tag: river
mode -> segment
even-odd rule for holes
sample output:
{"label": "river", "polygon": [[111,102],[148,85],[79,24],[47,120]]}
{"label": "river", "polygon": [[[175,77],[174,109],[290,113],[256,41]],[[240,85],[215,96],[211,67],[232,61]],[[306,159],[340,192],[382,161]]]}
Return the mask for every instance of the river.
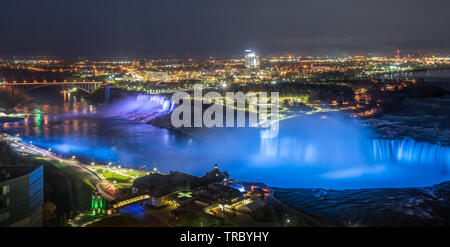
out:
{"label": "river", "polygon": [[[231,177],[239,181],[256,181],[280,188],[277,195],[282,200],[294,207],[328,217],[333,220],[371,225],[437,225],[448,224],[448,189],[450,158],[449,147],[425,142],[418,142],[410,139],[396,140],[381,140],[374,137],[373,131],[355,119],[349,119],[334,113],[300,116],[280,123],[280,132],[277,138],[271,139],[261,138],[260,129],[211,130],[209,137],[199,139],[123,117],[132,114],[152,114],[159,105],[142,105],[146,99],[132,99],[115,106],[120,114],[111,116],[111,106],[93,105],[78,93],[64,94],[50,90],[42,90],[31,93],[34,99],[15,108],[19,112],[27,113],[29,117],[24,121],[2,124],[8,132],[20,135],[24,140],[69,156],[73,155],[88,162],[106,163],[112,162],[116,165],[151,170],[155,168],[163,172],[175,170],[201,176],[212,168],[215,163],[219,163],[219,168],[229,172]],[[399,211],[406,217],[395,222],[382,220],[377,214],[396,215]],[[298,190],[285,188],[312,188]]]}

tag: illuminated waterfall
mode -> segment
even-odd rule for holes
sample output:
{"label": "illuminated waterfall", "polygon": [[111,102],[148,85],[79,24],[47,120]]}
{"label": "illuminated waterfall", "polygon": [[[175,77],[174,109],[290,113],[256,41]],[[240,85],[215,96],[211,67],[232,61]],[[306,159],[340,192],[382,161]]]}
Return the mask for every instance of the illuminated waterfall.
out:
{"label": "illuminated waterfall", "polygon": [[441,146],[441,145],[415,141],[411,139],[395,140],[374,139],[372,140],[328,140],[324,142],[308,139],[304,139],[292,137],[283,137],[276,139],[261,139],[260,154],[270,158],[279,158],[294,161],[298,163],[323,165],[330,166],[337,166],[357,164],[358,165],[380,163],[423,164],[441,165],[444,167],[450,167],[450,147]]}
{"label": "illuminated waterfall", "polygon": [[450,164],[450,147],[447,147],[439,145],[422,142],[417,142],[411,139],[406,139],[402,140],[373,140],[372,145],[369,149],[369,152],[375,162],[392,162],[418,164],[428,164],[441,165],[447,168]]}
{"label": "illuminated waterfall", "polygon": [[142,122],[147,122],[159,116],[167,114],[173,111],[175,106],[170,100],[163,96],[155,95],[139,95],[135,97],[130,97],[122,100],[112,105],[106,109],[104,115],[111,117],[119,117],[131,120]]}

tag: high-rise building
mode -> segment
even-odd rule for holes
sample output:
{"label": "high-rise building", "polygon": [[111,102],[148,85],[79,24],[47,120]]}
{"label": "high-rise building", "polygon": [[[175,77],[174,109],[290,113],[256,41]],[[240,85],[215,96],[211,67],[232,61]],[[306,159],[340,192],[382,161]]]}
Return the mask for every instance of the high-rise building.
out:
{"label": "high-rise building", "polygon": [[140,68],[141,66],[141,62],[137,60],[135,60],[131,62],[131,66],[135,68]]}
{"label": "high-rise building", "polygon": [[395,55],[396,59],[400,59],[400,49],[396,49],[396,57]]}
{"label": "high-rise building", "polygon": [[153,62],[149,60],[145,61],[145,67],[148,68],[152,68],[153,66]]}
{"label": "high-rise building", "polygon": [[254,69],[258,69],[259,67],[259,56],[258,56],[251,50],[245,50],[245,67],[247,68]]}
{"label": "high-rise building", "polygon": [[0,167],[0,226],[42,226],[42,208],[44,199],[43,178],[43,166],[18,166],[16,167]]}

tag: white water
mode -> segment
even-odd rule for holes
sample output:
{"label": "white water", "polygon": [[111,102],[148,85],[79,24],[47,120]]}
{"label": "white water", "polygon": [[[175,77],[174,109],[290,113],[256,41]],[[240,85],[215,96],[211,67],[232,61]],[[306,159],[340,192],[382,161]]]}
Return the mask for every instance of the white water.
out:
{"label": "white water", "polygon": [[139,95],[137,96],[129,97],[113,104],[104,110],[104,115],[108,117],[118,117],[141,122],[147,122],[159,116],[164,115],[169,113],[173,110],[175,106],[170,100],[163,96],[155,95]]}

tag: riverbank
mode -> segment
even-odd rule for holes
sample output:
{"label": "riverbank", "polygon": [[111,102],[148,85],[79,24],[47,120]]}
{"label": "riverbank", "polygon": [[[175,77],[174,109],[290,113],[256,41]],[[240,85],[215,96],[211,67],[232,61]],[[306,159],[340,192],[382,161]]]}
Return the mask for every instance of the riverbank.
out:
{"label": "riverbank", "polygon": [[25,119],[25,114],[17,113],[14,109],[14,107],[25,100],[29,99],[28,95],[18,90],[11,88],[0,88],[0,123],[5,122],[13,122]]}
{"label": "riverbank", "polygon": [[4,108],[0,107],[0,125],[3,125],[3,123],[8,122],[17,122],[22,120],[25,119],[26,115],[22,113],[18,113],[13,109],[15,108]]}
{"label": "riverbank", "polygon": [[374,117],[363,119],[363,122],[369,127],[377,131],[382,139],[399,139],[410,138],[420,142],[427,142],[446,146],[450,146],[450,94],[444,97],[419,99],[410,98],[404,99],[402,108],[389,113]]}
{"label": "riverbank", "polygon": [[450,221],[449,200],[450,202],[450,180],[433,186],[412,188],[389,188],[371,189],[343,190],[321,189],[317,188],[311,189],[288,189],[276,188],[276,197],[293,208],[324,217],[333,221],[349,226],[390,227],[404,227],[447,226]]}
{"label": "riverbank", "polygon": [[[68,165],[60,162],[61,158],[55,161],[50,151],[42,150],[31,144],[20,146],[16,137],[9,140],[16,145],[15,149],[19,152],[25,152],[31,155],[36,155],[36,152],[42,152],[36,159],[41,162],[45,162],[51,176],[59,174],[61,179],[56,179],[58,186],[54,182],[50,183],[51,187],[47,189],[56,193],[53,197],[58,208],[63,207],[63,203],[76,204],[71,206],[67,205],[68,209],[64,211],[64,220],[69,217],[69,211],[79,211],[70,214],[74,215],[74,219],[69,219],[70,224],[76,226],[85,225],[89,225],[90,220],[82,212],[89,209],[91,195],[96,189],[89,179],[85,177],[87,175],[81,171],[74,165]],[[273,225],[306,226],[325,226],[336,225],[326,220],[316,216],[312,217],[302,212],[294,210],[275,199],[270,203],[266,203],[265,214],[272,215],[268,218],[263,216],[258,213],[254,216],[249,217],[248,215],[240,213],[232,219],[228,219],[228,224],[240,226],[258,225],[263,226]],[[115,165],[94,165],[82,165],[87,169],[95,173],[101,178],[111,181],[112,186],[124,185],[124,187],[119,189],[126,189],[129,194],[131,185],[135,178],[145,176],[156,171],[147,171],[125,168]],[[173,225],[192,226],[196,225],[188,219],[185,221],[176,221],[167,215],[165,209],[160,210],[151,210],[147,213],[154,214],[164,218]],[[105,223],[99,222],[98,225],[109,225],[116,220],[107,219]],[[76,161],[72,158],[63,161],[73,164]],[[206,213],[203,218],[206,224],[208,217]],[[256,183],[242,183],[236,182],[240,184],[249,184],[249,186]],[[67,190],[63,197],[62,191]],[[198,211],[202,216],[204,211]],[[98,222],[98,219],[93,219],[94,222]],[[65,197],[67,201],[61,200]],[[59,199],[57,195],[62,196]]]}

